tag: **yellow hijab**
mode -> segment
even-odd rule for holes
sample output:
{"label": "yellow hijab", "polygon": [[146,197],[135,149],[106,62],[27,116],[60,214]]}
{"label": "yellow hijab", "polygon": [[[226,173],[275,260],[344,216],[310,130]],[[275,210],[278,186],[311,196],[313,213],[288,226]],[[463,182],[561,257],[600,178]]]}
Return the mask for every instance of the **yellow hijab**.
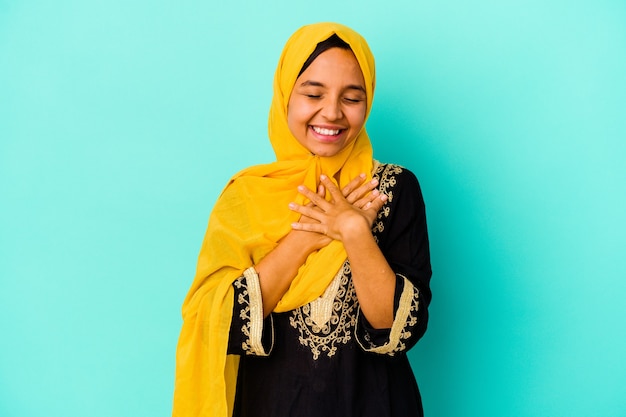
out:
{"label": "yellow hijab", "polygon": [[[288,203],[292,201],[303,203],[303,198],[296,189],[300,183],[315,191],[321,173],[337,178],[340,188],[361,173],[371,174],[373,165],[372,148],[364,127],[356,139],[333,157],[321,157],[313,155],[294,138],[287,125],[287,107],[290,95],[301,67],[319,43],[336,34],[350,46],[361,68],[366,86],[368,115],[371,107],[375,83],[374,59],[365,40],[357,33],[345,26],[333,23],[319,23],[302,27],[291,36],[282,52],[274,78],[274,93],[269,116],[269,135],[277,160],[273,163],[251,167],[240,172],[231,179],[214,206],[199,256],[195,278],[183,305],[183,324],[177,350],[173,416],[181,417],[194,416],[228,417],[232,415],[239,356],[227,355],[227,344],[234,300],[232,284],[249,267],[254,265],[276,247],[278,241],[291,230],[291,225],[300,215],[288,209]],[[276,308],[276,312],[288,311],[311,302],[322,294],[347,257],[341,242],[334,241],[326,247],[310,255]]]}

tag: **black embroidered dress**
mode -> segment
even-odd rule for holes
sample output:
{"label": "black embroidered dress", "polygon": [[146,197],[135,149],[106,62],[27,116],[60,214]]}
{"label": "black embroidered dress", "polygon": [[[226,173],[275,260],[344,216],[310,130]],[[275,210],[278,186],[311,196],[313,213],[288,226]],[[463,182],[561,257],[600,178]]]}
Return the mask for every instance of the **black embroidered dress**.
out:
{"label": "black embroidered dress", "polygon": [[[372,329],[361,312],[352,282],[350,265],[347,260],[321,298],[297,309],[283,313],[272,313],[264,320],[258,312],[263,310],[257,275],[251,267],[234,283],[235,301],[227,353],[241,356],[233,417],[399,417],[423,415],[420,395],[406,353],[425,333],[428,316],[427,308],[431,298],[429,286],[431,270],[424,204],[418,181],[410,171],[397,165],[383,164],[376,167],[374,176],[379,179],[378,189],[389,197],[373,226],[373,233],[378,244],[397,277],[394,308],[394,322],[391,329]],[[251,310],[251,304],[259,307]]]}

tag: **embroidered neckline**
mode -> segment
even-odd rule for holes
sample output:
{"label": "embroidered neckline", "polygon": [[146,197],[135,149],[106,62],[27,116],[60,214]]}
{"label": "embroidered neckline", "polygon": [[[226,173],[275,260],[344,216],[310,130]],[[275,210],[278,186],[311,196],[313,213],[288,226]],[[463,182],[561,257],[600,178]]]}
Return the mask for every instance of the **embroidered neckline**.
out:
{"label": "embroidered neckline", "polygon": [[343,275],[343,267],[331,282],[322,296],[310,303],[310,317],[315,326],[319,329],[326,325],[332,316],[334,302],[340,287]]}
{"label": "embroidered neckline", "polygon": [[[349,263],[347,260],[323,296],[324,300],[314,307],[315,302],[303,306],[292,311],[292,315],[289,319],[290,325],[299,332],[299,340],[302,345],[310,348],[313,355],[313,360],[318,360],[323,351],[331,358],[337,351],[339,345],[345,345],[351,340],[358,312],[358,305],[354,288],[350,279],[351,271]],[[328,300],[330,296],[333,304],[330,304],[332,308],[328,320],[324,320],[323,311],[329,305]],[[336,291],[333,290],[336,285]],[[312,312],[313,308],[317,310]]]}

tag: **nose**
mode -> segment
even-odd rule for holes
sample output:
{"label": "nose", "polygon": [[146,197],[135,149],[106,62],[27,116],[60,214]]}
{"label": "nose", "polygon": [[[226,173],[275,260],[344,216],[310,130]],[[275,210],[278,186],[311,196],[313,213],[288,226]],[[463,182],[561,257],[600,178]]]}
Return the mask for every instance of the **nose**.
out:
{"label": "nose", "polygon": [[321,111],[321,115],[330,121],[342,119],[343,115],[340,100],[338,97],[332,98],[334,97],[328,97],[324,102]]}

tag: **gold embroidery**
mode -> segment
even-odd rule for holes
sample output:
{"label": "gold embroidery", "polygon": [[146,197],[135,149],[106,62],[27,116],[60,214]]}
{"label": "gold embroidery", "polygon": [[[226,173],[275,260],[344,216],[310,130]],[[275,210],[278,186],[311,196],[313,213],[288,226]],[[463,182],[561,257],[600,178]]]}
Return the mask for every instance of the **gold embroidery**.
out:
{"label": "gold embroidery", "polygon": [[401,166],[390,164],[381,164],[377,161],[375,161],[375,168],[373,176],[379,180],[378,190],[383,194],[388,195],[388,202],[382,207],[372,228],[375,241],[378,242],[378,235],[384,231],[384,220],[390,215],[390,208],[389,204],[393,201],[394,195],[393,189],[396,184],[396,175],[402,173],[403,169]]}
{"label": "gold embroidery", "polygon": [[310,316],[313,323],[319,328],[323,327],[330,319],[332,315],[335,298],[339,290],[343,273],[343,267],[337,274],[322,296],[310,303],[310,309],[311,313]]}
{"label": "gold embroidery", "polygon": [[[351,271],[349,263],[346,261],[336,277],[337,283],[337,290],[328,289],[324,296],[335,291],[332,303],[332,310],[328,320],[323,320],[319,313],[320,306],[315,307],[316,311],[312,311],[312,302],[293,311],[289,319],[290,325],[299,332],[299,340],[301,344],[310,348],[313,355],[313,359],[317,360],[322,352],[326,353],[328,357],[332,357],[336,352],[339,344],[347,344],[351,339],[356,323],[356,317],[358,313],[358,305],[354,288],[350,279]],[[334,280],[330,287],[333,287]]]}
{"label": "gold embroidery", "polygon": [[[246,338],[242,343],[242,349],[247,355],[268,356],[269,354],[264,348],[262,344],[263,324],[263,309],[260,286],[257,274],[253,267],[245,270],[243,276],[237,279],[233,284],[239,289],[244,288],[237,298],[237,302],[240,307],[239,311],[240,318],[244,323],[241,329],[243,334]],[[245,285],[243,282],[245,277]]]}
{"label": "gold embroidery", "polygon": [[364,339],[368,346],[364,346],[357,337],[357,341],[366,351],[393,356],[397,353],[406,350],[406,346],[405,341],[411,337],[411,330],[417,323],[417,312],[419,308],[419,292],[406,277],[399,274],[404,280],[404,288],[400,298],[398,310],[397,309],[390,333],[388,342],[381,346],[375,346],[366,332]]}

